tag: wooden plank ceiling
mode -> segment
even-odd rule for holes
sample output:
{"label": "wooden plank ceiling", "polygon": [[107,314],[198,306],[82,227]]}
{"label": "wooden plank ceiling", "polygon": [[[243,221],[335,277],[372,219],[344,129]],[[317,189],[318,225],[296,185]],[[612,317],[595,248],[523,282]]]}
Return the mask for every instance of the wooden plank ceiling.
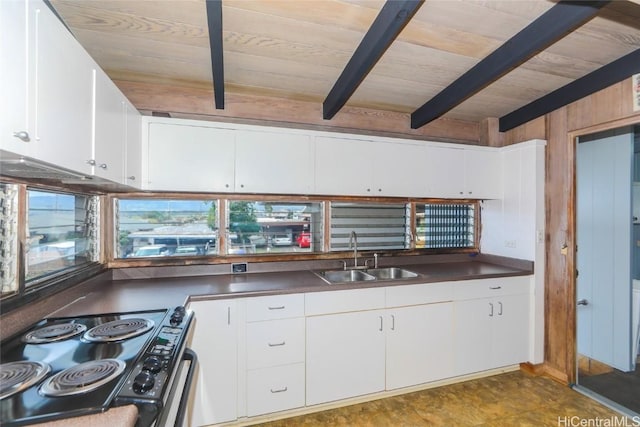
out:
{"label": "wooden plank ceiling", "polygon": [[[232,95],[248,95],[321,104],[326,99],[364,38],[385,5],[384,0],[222,0],[222,52],[215,50],[212,57],[205,0],[169,0],[155,1],[133,0],[51,0],[52,5],[80,42],[105,71],[122,87],[125,82],[172,88],[179,95],[180,88],[213,90],[215,62],[223,61],[223,83],[227,109]],[[506,43],[515,43],[520,32],[556,6],[557,2],[541,0],[427,0],[407,17],[408,22],[384,49],[346,102],[345,106],[407,114],[406,129],[410,127],[408,116],[430,101],[466,73]],[[440,115],[447,119],[478,123],[487,117],[501,118],[581,78],[581,91],[597,86],[599,77],[585,77],[604,66],[629,55],[628,60],[614,71],[624,77],[639,72],[640,60],[636,60],[640,43],[640,6],[636,1],[621,1],[588,3],[595,11],[557,40],[542,44],[536,51],[506,69],[505,73],[481,85],[477,91],[462,94],[461,99]],[[185,115],[203,113],[182,104],[174,113]],[[534,44],[542,25],[526,36]],[[144,110],[155,109],[151,101],[137,107]],[[528,48],[527,42],[519,39],[517,47]],[[166,112],[166,105],[157,107]]]}

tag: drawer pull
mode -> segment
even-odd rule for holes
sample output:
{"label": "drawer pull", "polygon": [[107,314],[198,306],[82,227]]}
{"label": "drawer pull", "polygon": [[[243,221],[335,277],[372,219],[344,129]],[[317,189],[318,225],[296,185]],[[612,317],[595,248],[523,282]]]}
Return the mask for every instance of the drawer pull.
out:
{"label": "drawer pull", "polygon": [[271,347],[283,346],[285,345],[285,341],[281,341],[283,342],[275,343],[268,343],[268,346]]}
{"label": "drawer pull", "polygon": [[283,306],[277,306],[273,307],[269,306],[268,309],[269,310],[280,310],[285,308],[284,304]]}
{"label": "drawer pull", "polygon": [[502,289],[501,288],[501,286],[496,286],[494,287],[489,287],[489,289],[494,290]]}
{"label": "drawer pull", "polygon": [[270,389],[271,393],[279,393],[286,392],[288,388],[285,386],[284,388],[280,389]]}

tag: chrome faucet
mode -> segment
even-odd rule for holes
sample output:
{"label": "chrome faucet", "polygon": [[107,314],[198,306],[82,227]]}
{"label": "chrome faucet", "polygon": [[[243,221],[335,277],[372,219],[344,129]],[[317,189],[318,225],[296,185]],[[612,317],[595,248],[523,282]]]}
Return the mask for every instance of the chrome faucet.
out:
{"label": "chrome faucet", "polygon": [[358,268],[358,258],[357,239],[357,235],[355,231],[351,231],[350,237],[349,240],[349,247],[348,247],[350,250],[353,244],[354,254],[354,268]]}

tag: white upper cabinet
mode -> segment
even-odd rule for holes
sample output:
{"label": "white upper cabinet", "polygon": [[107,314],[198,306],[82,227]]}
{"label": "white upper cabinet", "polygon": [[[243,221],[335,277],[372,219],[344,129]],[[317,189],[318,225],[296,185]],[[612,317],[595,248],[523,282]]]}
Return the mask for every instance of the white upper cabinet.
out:
{"label": "white upper cabinet", "polygon": [[92,168],[88,162],[92,157],[92,133],[93,75],[94,62],[45,4],[39,1],[31,1],[29,8],[29,28],[34,28],[29,33],[33,41],[29,40],[29,50],[32,55],[29,62],[29,80],[32,84],[29,94],[29,105],[31,128],[30,134],[35,146],[33,156],[41,160],[87,174],[92,174]]}
{"label": "white upper cabinet", "polygon": [[461,198],[465,185],[464,162],[464,150],[461,148],[452,148],[441,146],[428,146],[426,149],[426,156],[425,167],[429,189],[429,195],[433,197],[454,198]]}
{"label": "white upper cabinet", "polygon": [[149,123],[148,136],[148,148],[146,189],[153,190],[219,192],[228,192],[234,190],[235,134],[233,130],[208,127],[161,123]]}
{"label": "white upper cabinet", "polygon": [[125,112],[125,172],[124,183],[133,187],[140,188],[142,181],[142,158],[141,115],[135,107],[126,99],[124,104]]}
{"label": "white upper cabinet", "polygon": [[94,175],[116,182],[124,182],[126,123],[125,99],[111,80],[100,69],[94,69],[95,89],[95,119],[93,151],[90,162],[94,168]]}
{"label": "white upper cabinet", "polygon": [[492,199],[501,197],[501,157],[498,149],[483,147],[466,147],[431,146],[427,147],[427,159],[425,163],[426,173],[428,177],[430,195],[434,197],[474,199]]}
{"label": "white upper cabinet", "polygon": [[376,196],[426,196],[426,176],[423,161],[425,157],[424,149],[421,145],[403,144],[379,141],[328,137],[316,137],[315,166],[316,170],[315,193],[321,194]]}
{"label": "white upper cabinet", "polygon": [[498,199],[502,197],[502,167],[501,156],[499,150],[494,148],[482,148],[470,147],[464,149],[464,157],[465,183],[463,191],[466,198],[483,199]]}
{"label": "white upper cabinet", "polygon": [[313,192],[314,187],[314,177],[313,148],[311,137],[300,132],[290,133],[272,132],[268,130],[262,131],[253,131],[237,130],[235,138],[236,149],[235,158],[235,192],[268,193],[306,194]]}
{"label": "white upper cabinet", "polygon": [[1,1],[0,6],[0,26],[2,33],[0,40],[0,113],[2,118],[0,122],[0,148],[22,155],[30,155],[33,148],[32,131],[29,121],[28,108],[28,51],[28,35],[29,31],[28,20],[28,1]]}

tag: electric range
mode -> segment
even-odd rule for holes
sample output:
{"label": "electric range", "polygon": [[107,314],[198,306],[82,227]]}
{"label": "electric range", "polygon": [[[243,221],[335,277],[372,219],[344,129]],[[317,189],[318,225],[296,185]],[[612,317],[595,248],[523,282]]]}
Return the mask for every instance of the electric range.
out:
{"label": "electric range", "polygon": [[0,423],[4,426],[17,426],[103,412],[111,407],[132,404],[138,407],[139,416],[136,426],[160,425],[177,388],[173,382],[184,360],[190,361],[188,383],[184,388],[189,389],[196,356],[185,346],[193,315],[182,306],[168,309],[44,319],[3,342],[0,351]]}

